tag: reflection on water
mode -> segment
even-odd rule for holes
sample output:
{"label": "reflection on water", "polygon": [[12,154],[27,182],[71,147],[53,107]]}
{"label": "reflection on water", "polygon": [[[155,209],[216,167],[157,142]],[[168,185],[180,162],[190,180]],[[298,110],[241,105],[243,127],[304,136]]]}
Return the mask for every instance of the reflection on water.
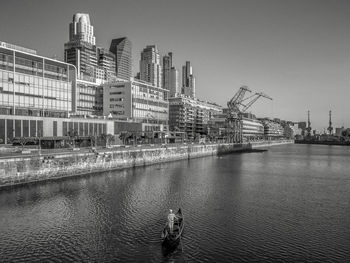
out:
{"label": "reflection on water", "polygon": [[[350,257],[350,177],[347,170],[349,159],[350,147],[298,145],[272,147],[268,152],[230,155],[218,157],[209,157],[104,173],[54,182],[41,183],[0,191],[0,254],[3,262],[20,261],[109,262],[113,261],[128,262],[185,262],[189,261],[228,262],[274,261],[293,262],[297,261],[346,262]],[[180,244],[171,250],[161,246],[160,236],[169,208],[176,209],[182,207],[185,220],[185,230]]]}

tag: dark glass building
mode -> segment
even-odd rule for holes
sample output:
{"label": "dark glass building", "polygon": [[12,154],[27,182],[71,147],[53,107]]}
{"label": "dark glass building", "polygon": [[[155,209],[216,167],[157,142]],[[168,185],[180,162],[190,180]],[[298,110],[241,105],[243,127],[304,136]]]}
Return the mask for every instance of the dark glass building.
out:
{"label": "dark glass building", "polygon": [[132,44],[131,42],[128,38],[124,37],[123,38],[113,39],[111,43],[110,50],[116,57],[115,60],[116,66],[115,66],[117,78],[129,81],[132,76]]}

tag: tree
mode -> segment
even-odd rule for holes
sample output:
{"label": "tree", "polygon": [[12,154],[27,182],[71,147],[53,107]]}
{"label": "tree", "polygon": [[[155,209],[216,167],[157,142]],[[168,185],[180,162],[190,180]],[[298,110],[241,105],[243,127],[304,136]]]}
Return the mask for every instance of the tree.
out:
{"label": "tree", "polygon": [[30,141],[28,137],[22,137],[20,138],[19,139],[19,143],[22,147],[22,152],[23,150],[25,145]]}

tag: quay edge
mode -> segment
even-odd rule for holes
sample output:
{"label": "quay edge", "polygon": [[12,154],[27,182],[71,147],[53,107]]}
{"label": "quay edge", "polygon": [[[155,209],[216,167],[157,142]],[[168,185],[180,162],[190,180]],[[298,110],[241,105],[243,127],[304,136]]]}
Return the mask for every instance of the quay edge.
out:
{"label": "quay edge", "polygon": [[179,160],[197,158],[206,156],[239,152],[243,152],[258,148],[284,144],[295,143],[292,139],[282,141],[273,141],[257,142],[238,144],[230,144],[226,143],[220,144],[194,144],[177,146],[167,145],[161,146],[157,148],[135,148],[128,150],[123,148],[113,149],[105,149],[96,153],[75,153],[47,156],[15,157],[0,160],[0,188],[9,187],[49,180],[55,180],[69,177],[78,176],[105,171],[123,169]]}

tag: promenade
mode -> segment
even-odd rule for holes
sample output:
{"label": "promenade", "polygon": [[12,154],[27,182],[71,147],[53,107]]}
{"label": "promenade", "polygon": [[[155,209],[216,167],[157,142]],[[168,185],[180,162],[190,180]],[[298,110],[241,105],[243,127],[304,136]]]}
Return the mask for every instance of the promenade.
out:
{"label": "promenade", "polygon": [[57,179],[112,170],[129,168],[185,159],[189,159],[207,156],[239,152],[248,152],[253,149],[289,143],[293,143],[293,141],[287,140],[281,141],[271,141],[251,143],[233,144],[225,143],[219,144],[215,143],[207,144],[175,144],[151,145],[143,146],[104,148],[93,149],[89,148],[81,149],[47,150],[35,151],[30,153],[24,154],[14,152],[5,154],[3,151],[0,161],[0,187],[18,185],[40,181]]}

